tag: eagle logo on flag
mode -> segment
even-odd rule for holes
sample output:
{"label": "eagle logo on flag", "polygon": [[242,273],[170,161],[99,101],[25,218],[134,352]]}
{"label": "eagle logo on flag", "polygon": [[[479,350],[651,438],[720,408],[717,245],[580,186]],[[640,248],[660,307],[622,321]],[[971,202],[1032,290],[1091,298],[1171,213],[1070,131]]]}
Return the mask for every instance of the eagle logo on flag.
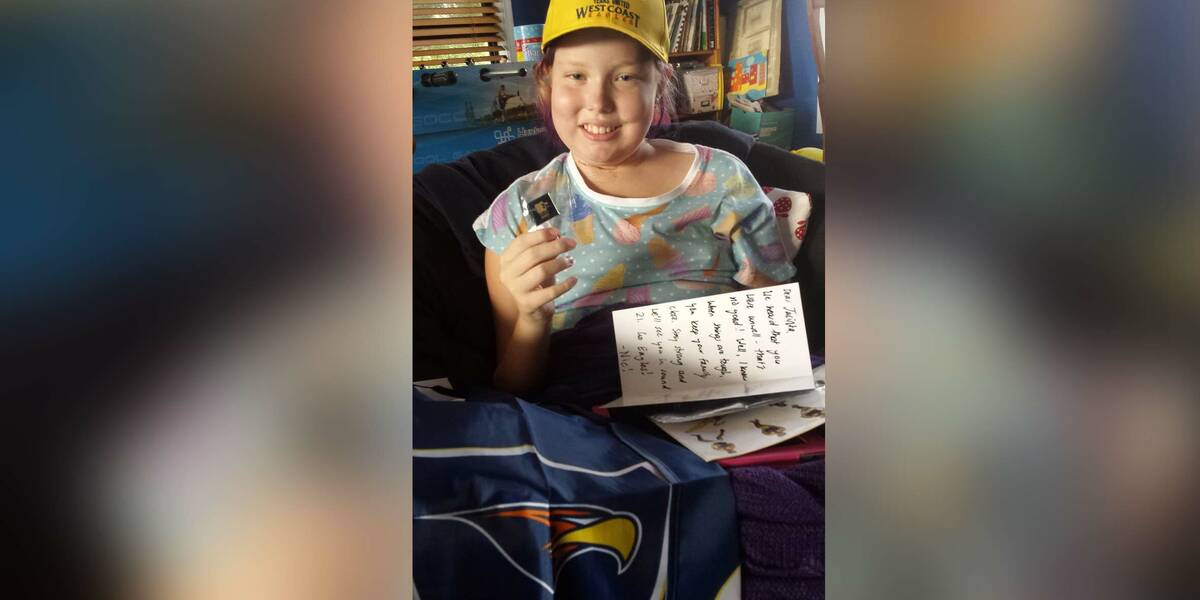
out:
{"label": "eagle logo on flag", "polygon": [[604,553],[615,559],[617,574],[624,573],[636,557],[642,535],[642,527],[639,519],[632,513],[613,511],[600,506],[580,504],[554,504],[531,502],[516,502],[457,512],[419,516],[415,519],[456,521],[471,526],[486,537],[508,562],[526,576],[536,581],[552,593],[555,582],[546,580],[520,564],[521,548],[529,543],[529,525],[539,529],[533,536],[538,540],[546,540],[540,549],[552,556],[555,579],[568,561],[590,552]]}

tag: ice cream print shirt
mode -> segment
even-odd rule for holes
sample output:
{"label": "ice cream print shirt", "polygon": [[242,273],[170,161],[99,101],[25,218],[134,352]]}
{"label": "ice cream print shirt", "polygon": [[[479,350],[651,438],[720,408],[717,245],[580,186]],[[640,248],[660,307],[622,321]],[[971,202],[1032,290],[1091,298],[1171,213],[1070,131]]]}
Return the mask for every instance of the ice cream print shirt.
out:
{"label": "ice cream print shirt", "polygon": [[579,282],[556,301],[552,327],[555,332],[572,326],[589,313],[614,304],[645,305],[732,291],[736,284],[750,285],[757,273],[777,282],[789,281],[795,272],[778,234],[773,207],[743,162],[727,152],[702,146],[659,140],[649,141],[660,148],[693,154],[692,166],[679,185],[664,195],[648,198],[617,198],[590,190],[568,152],[557,157],[540,170],[521,177],[495,199],[491,207],[477,218],[472,227],[485,247],[500,255],[516,237],[534,226],[523,207],[548,195],[559,215],[557,229],[579,243],[569,254],[576,262],[557,277],[577,276]]}

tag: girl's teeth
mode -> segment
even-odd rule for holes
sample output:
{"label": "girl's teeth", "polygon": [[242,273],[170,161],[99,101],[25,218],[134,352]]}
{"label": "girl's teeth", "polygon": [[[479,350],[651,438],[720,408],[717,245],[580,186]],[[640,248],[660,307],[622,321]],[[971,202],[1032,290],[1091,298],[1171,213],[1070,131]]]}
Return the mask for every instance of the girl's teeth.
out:
{"label": "girl's teeth", "polygon": [[610,127],[602,127],[591,125],[584,125],[584,129],[589,133],[601,135],[606,134],[611,132],[616,128]]}

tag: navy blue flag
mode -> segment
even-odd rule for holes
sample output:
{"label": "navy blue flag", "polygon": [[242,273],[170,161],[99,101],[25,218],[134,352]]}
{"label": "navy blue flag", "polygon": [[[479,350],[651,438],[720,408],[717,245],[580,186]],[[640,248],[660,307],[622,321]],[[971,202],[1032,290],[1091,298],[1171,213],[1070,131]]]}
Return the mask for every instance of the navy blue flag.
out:
{"label": "navy blue flag", "polygon": [[493,402],[432,401],[414,392],[414,585],[421,600],[488,598],[740,599],[739,549],[732,492],[726,473],[672,442],[630,426],[597,423],[582,416],[566,415],[516,399]]}

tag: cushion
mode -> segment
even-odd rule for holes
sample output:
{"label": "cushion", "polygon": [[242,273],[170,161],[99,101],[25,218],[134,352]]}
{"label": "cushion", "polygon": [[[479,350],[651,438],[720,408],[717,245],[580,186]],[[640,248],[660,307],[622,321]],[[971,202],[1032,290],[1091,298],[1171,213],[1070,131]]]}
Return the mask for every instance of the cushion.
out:
{"label": "cushion", "polygon": [[775,213],[779,234],[786,250],[788,259],[793,261],[800,250],[807,228],[807,224],[812,208],[811,196],[809,194],[764,186],[762,191],[772,203]]}

